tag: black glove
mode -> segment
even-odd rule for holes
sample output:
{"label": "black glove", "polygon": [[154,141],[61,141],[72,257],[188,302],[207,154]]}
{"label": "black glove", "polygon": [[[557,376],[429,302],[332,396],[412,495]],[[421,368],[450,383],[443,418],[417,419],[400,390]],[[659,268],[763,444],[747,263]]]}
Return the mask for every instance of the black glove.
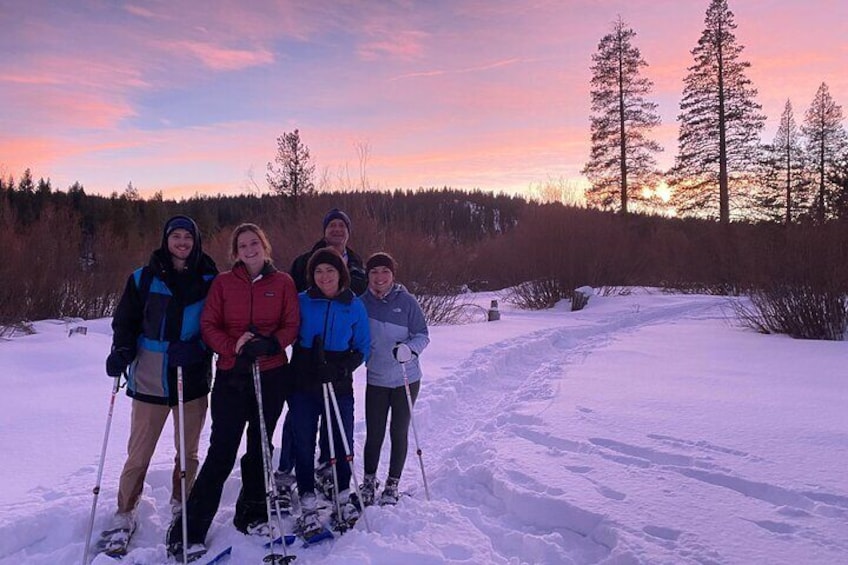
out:
{"label": "black glove", "polygon": [[338,369],[336,365],[328,363],[324,363],[316,366],[315,371],[319,381],[323,383],[328,383],[336,381],[338,377]]}
{"label": "black glove", "polygon": [[364,357],[361,351],[351,349],[344,353],[341,358],[340,364],[346,372],[352,373],[363,363]]}
{"label": "black glove", "polygon": [[135,353],[134,349],[127,347],[118,347],[113,349],[107,358],[106,363],[106,372],[108,376],[113,378],[121,376],[125,371],[127,367],[135,358]]}
{"label": "black glove", "polygon": [[267,356],[279,354],[282,350],[279,341],[273,336],[265,336],[261,334],[256,334],[253,339],[244,344],[241,351],[241,355],[253,361],[262,356]]}
{"label": "black glove", "polygon": [[351,370],[344,366],[339,365],[341,366],[337,366],[335,381],[337,383],[346,383],[344,382],[352,383],[353,378],[353,374]]}
{"label": "black glove", "polygon": [[169,366],[175,367],[177,366],[186,367],[191,365],[200,363],[206,359],[206,351],[199,340],[171,342],[168,348],[168,360]]}

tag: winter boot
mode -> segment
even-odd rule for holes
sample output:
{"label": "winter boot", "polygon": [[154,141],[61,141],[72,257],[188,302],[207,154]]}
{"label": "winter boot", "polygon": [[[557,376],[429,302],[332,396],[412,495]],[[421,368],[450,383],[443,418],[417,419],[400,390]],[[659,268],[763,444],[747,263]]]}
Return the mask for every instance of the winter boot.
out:
{"label": "winter boot", "polygon": [[246,501],[243,491],[238,497],[233,518],[233,523],[237,530],[247,535],[251,535],[251,532],[256,529],[257,524],[267,524],[268,520],[266,505],[266,501],[263,499]]}
{"label": "winter boot", "polygon": [[332,535],[322,523],[318,513],[316,496],[312,493],[308,493],[301,497],[301,515],[296,519],[294,530],[307,544],[315,543],[328,537],[332,537]]}
{"label": "winter boot", "polygon": [[370,506],[374,503],[377,489],[378,489],[380,484],[375,474],[366,474],[364,477],[363,482],[360,486],[360,493],[362,497],[362,502],[365,507]]}
{"label": "winter boot", "polygon": [[[184,541],[182,538],[182,515],[178,513],[174,517],[167,532],[166,541],[166,549],[169,557],[178,562],[183,562],[183,545]],[[203,556],[208,551],[204,543],[191,543],[190,541],[186,552],[187,562],[191,562]]]}
{"label": "winter boot", "polygon": [[128,544],[136,528],[136,522],[134,512],[126,512],[124,513],[116,513],[109,528],[101,533],[101,538],[98,542],[98,550],[112,557],[119,558],[127,554],[128,548]]}
{"label": "winter boot", "polygon": [[323,463],[318,466],[315,471],[315,488],[328,500],[334,500],[334,491],[333,470],[329,463]]}
{"label": "winter boot", "polygon": [[295,477],[290,473],[279,471],[274,471],[274,477],[277,494],[277,499],[281,511],[290,514],[292,509],[292,492],[295,481]]}
{"label": "winter boot", "polygon": [[380,505],[396,505],[399,499],[399,479],[391,477],[388,477],[379,502]]}

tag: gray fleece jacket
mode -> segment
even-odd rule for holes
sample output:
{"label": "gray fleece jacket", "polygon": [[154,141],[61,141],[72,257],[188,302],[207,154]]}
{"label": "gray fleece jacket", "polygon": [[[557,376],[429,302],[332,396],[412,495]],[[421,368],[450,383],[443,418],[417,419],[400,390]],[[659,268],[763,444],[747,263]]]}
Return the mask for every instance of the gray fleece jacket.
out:
{"label": "gray fleece jacket", "polygon": [[400,364],[393,357],[392,350],[397,343],[406,343],[415,355],[412,361],[406,363],[406,373],[410,383],[420,380],[422,375],[419,363],[418,356],[429,344],[429,333],[422,309],[413,295],[409,293],[403,285],[395,283],[392,289],[380,300],[369,289],[360,297],[364,302],[368,313],[371,336],[371,354],[367,364],[367,384],[392,388],[404,385],[404,375]]}

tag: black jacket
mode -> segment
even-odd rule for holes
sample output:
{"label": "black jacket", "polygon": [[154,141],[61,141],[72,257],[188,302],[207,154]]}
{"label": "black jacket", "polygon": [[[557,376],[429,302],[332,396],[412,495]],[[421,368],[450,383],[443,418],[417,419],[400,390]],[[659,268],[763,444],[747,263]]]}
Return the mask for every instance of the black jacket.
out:
{"label": "black jacket", "polygon": [[[364,263],[360,256],[351,249],[346,247],[347,259],[347,265],[350,275],[350,287],[357,296],[362,295],[367,289],[367,276],[365,272]],[[302,292],[308,289],[309,285],[307,279],[307,264],[312,255],[318,250],[327,247],[327,243],[322,239],[315,244],[311,250],[300,255],[293,262],[290,270],[290,274],[294,280],[298,293]]]}

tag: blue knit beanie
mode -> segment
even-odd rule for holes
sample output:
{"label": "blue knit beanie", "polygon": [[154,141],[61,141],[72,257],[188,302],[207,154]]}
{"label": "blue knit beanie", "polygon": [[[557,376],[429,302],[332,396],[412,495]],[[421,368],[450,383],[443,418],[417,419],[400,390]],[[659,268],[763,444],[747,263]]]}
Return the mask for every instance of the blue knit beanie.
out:
{"label": "blue knit beanie", "polygon": [[349,217],[346,213],[342,211],[337,208],[334,208],[328,212],[325,216],[323,220],[322,227],[322,231],[326,231],[328,224],[335,219],[341,219],[345,224],[349,233],[351,230],[351,222]]}
{"label": "blue knit beanie", "polygon": [[166,223],[164,231],[164,238],[166,239],[175,229],[184,229],[190,233],[196,240],[197,236],[197,227],[194,221],[185,216],[178,215],[173,217]]}
{"label": "blue knit beanie", "polygon": [[197,224],[190,217],[182,215],[177,215],[169,219],[164,225],[161,245],[161,249],[164,254],[163,257],[167,257],[168,249],[168,237],[175,229],[185,229],[192,235],[194,242],[193,248],[187,260],[189,267],[193,269],[197,265],[202,252],[201,236]]}

